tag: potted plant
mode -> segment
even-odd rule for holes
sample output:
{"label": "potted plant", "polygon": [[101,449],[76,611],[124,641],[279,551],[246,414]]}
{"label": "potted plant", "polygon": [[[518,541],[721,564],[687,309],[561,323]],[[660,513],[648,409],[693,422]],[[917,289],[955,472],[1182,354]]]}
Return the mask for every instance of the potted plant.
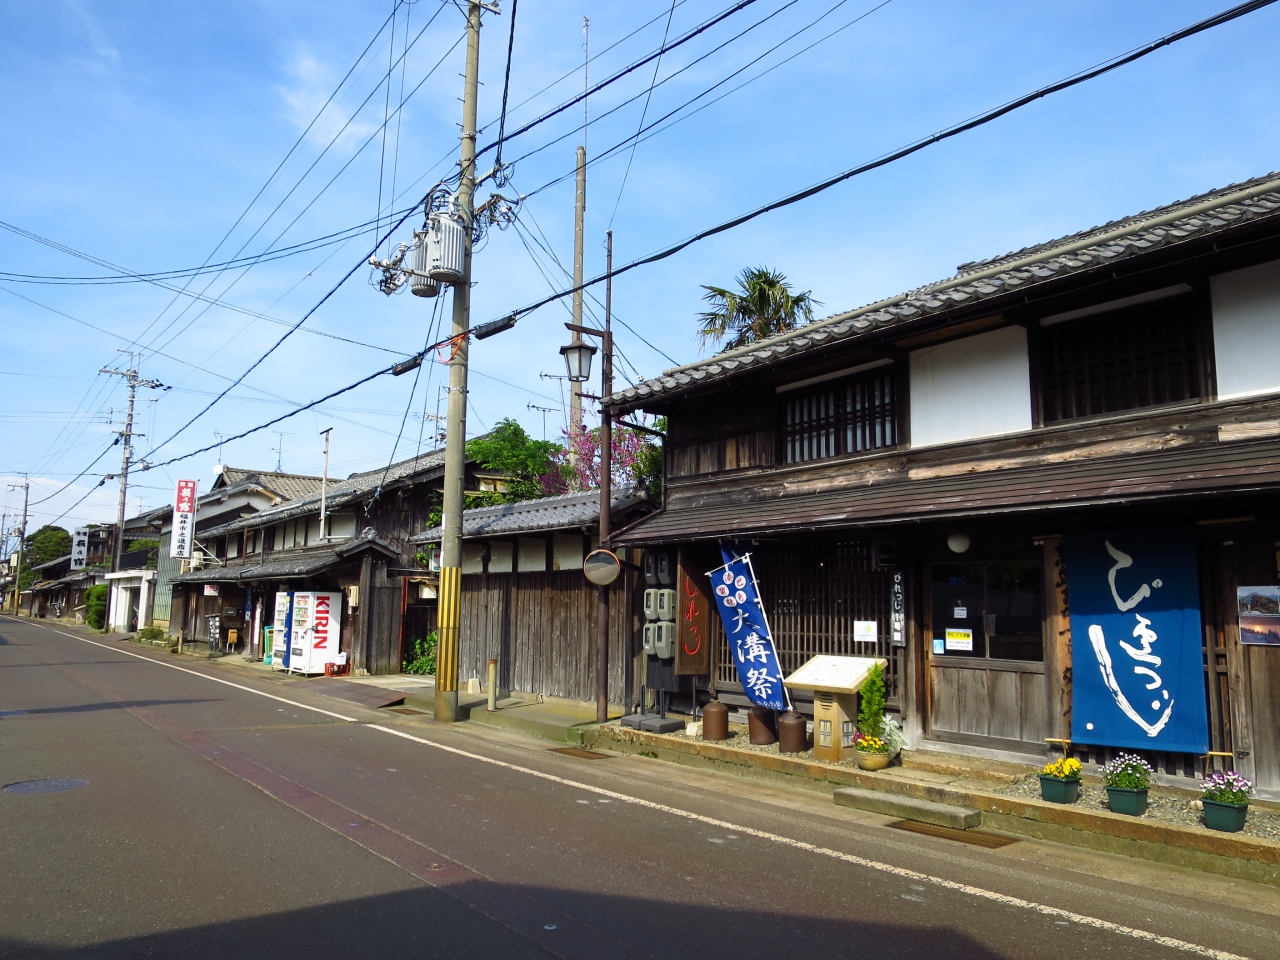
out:
{"label": "potted plant", "polygon": [[1039,774],[1042,799],[1050,802],[1067,804],[1076,802],[1079,795],[1082,771],[1081,763],[1078,759],[1065,757],[1057,761],[1047,764]]}
{"label": "potted plant", "polygon": [[1254,783],[1232,771],[1225,773],[1212,773],[1202,784],[1203,823],[1210,829],[1229,832],[1237,832],[1243,829],[1246,821],[1249,802]]}
{"label": "potted plant", "polygon": [[1113,812],[1134,816],[1141,816],[1147,808],[1148,791],[1154,769],[1137,755],[1122,752],[1114,760],[1100,768],[1108,796],[1108,805]]}
{"label": "potted plant", "polygon": [[859,714],[854,746],[856,762],[862,770],[881,770],[890,763],[892,756],[889,743],[883,735],[884,729],[886,698],[882,664],[877,663],[871,669],[859,692]]}

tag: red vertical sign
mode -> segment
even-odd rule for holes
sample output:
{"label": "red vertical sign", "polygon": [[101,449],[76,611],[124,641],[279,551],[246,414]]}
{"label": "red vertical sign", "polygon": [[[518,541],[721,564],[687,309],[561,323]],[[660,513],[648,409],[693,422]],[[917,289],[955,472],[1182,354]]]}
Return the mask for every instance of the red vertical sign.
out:
{"label": "red vertical sign", "polygon": [[707,675],[710,665],[710,621],[711,599],[708,592],[709,587],[705,572],[698,564],[698,552],[681,548],[677,570],[677,636],[675,670],[676,675]]}

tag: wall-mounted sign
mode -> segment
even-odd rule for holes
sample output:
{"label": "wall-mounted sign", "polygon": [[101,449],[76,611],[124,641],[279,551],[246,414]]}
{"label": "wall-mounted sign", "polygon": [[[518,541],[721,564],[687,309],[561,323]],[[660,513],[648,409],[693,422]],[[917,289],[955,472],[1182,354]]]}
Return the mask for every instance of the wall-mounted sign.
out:
{"label": "wall-mounted sign", "polygon": [[901,570],[895,570],[892,577],[891,598],[891,622],[890,629],[891,647],[905,647],[907,643],[906,634],[904,576]]}
{"label": "wall-mounted sign", "polygon": [[1237,597],[1240,637],[1242,644],[1280,646],[1280,586],[1239,586],[1237,590]]}
{"label": "wall-mounted sign", "polygon": [[869,643],[874,644],[878,642],[878,626],[877,621],[855,621],[854,628],[853,639],[855,643]]}
{"label": "wall-mounted sign", "polygon": [[217,584],[208,583],[203,585],[203,595],[209,597],[215,597],[219,596],[219,585]]}
{"label": "wall-mounted sign", "polygon": [[197,485],[195,480],[179,480],[176,485],[170,544],[170,558],[191,559],[195,530],[196,494]]}
{"label": "wall-mounted sign", "polygon": [[972,652],[974,648],[973,641],[973,631],[969,629],[947,628],[944,635],[945,649],[949,651]]}
{"label": "wall-mounted sign", "polygon": [[712,603],[707,580],[699,569],[693,569],[698,563],[699,554],[687,549],[680,549],[678,559],[675,670],[677,676],[691,675],[698,676],[708,674],[710,667],[710,615]]}
{"label": "wall-mounted sign", "polygon": [[76,527],[73,532],[72,541],[70,570],[82,570],[86,568],[87,562],[88,543],[89,531],[88,527]]}
{"label": "wall-mounted sign", "polygon": [[1152,528],[1072,535],[1063,540],[1072,637],[1073,695],[1071,739],[1080,743],[1203,754],[1208,749],[1208,723],[1205,693],[1196,540],[1192,528]]}

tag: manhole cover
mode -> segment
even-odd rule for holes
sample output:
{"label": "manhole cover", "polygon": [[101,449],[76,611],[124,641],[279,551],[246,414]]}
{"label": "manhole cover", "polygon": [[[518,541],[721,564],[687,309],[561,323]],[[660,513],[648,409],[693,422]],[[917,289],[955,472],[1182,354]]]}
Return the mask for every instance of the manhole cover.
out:
{"label": "manhole cover", "polygon": [[9,784],[2,788],[4,792],[27,794],[41,794],[68,791],[89,785],[88,781],[77,779],[40,779]]}

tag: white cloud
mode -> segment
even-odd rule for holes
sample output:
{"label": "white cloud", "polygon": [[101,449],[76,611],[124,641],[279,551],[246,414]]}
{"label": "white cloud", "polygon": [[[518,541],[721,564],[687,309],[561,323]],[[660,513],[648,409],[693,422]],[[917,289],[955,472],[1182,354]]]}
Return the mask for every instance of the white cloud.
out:
{"label": "white cloud", "polygon": [[287,118],[300,130],[306,130],[323,106],[324,112],[311,128],[308,139],[325,146],[337,136],[340,145],[355,141],[361,142],[378,127],[375,123],[353,118],[343,104],[341,95],[325,108],[325,104],[340,77],[307,49],[303,48],[296,53],[286,70],[291,79],[289,83],[280,85],[277,90],[286,107]]}

